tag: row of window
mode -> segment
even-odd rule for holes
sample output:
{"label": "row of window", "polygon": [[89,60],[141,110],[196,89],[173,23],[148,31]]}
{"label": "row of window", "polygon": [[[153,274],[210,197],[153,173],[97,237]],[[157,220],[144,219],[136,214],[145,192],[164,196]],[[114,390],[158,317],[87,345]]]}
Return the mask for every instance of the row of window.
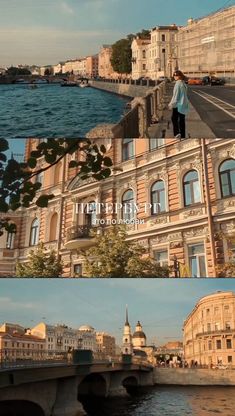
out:
{"label": "row of window", "polygon": [[[202,310],[201,313],[202,318],[204,317],[204,311],[205,313],[206,316],[210,315],[210,313],[214,313],[216,315],[220,313],[221,312],[221,308],[218,306],[217,306],[213,308],[206,308],[205,311]],[[223,308],[224,312],[227,313],[229,312],[230,308],[230,306],[228,305],[224,305]],[[234,246],[234,250],[235,252],[235,248]]]}
{"label": "row of window", "polygon": [[[206,331],[209,332],[218,331],[223,330],[222,326],[224,326],[219,322],[215,322],[215,323],[213,326],[211,323],[207,323]],[[232,322],[229,321],[225,322],[224,329],[226,330],[230,330],[231,328],[231,323]],[[203,333],[204,331],[204,325],[203,327]]]}
{"label": "row of window", "polygon": [[[232,339],[226,339],[226,349],[231,349],[233,348],[232,343]],[[222,349],[222,341],[220,340],[216,340],[216,348],[217,350]],[[212,340],[209,340],[208,343],[208,350],[211,350],[215,348],[213,348],[213,344]]]}
{"label": "row of window", "polygon": [[[201,192],[198,172],[195,170],[190,170],[183,176],[183,190],[184,206],[187,207],[201,202]],[[221,163],[219,170],[221,193],[222,197],[229,197],[235,195],[235,159],[228,159]],[[164,180],[158,180],[152,185],[150,190],[151,202],[151,215],[156,215],[166,211],[166,192]],[[135,205],[135,198],[133,190],[129,189],[123,194],[122,201],[122,219],[130,221],[134,218],[134,214],[136,210]],[[38,244],[39,240],[39,219],[36,217],[31,226],[29,246],[34,246]],[[96,224],[95,202],[90,202],[88,210],[85,215],[85,224],[91,226]],[[51,219],[49,241],[55,241],[57,232],[58,214],[54,213]],[[6,247],[10,249],[14,247],[14,233],[8,233],[7,238]],[[129,141],[133,139],[125,139]]]}
{"label": "row of window", "polygon": [[[201,190],[198,172],[195,170],[190,170],[183,176],[183,190],[184,206],[187,207],[201,202]],[[230,159],[223,162],[220,166],[219,172],[220,176],[221,192],[222,197],[227,197],[235,195],[235,159]],[[151,215],[156,215],[166,211],[166,195],[165,182],[162,180],[158,180],[152,185],[150,190],[151,204]],[[135,198],[133,190],[129,189],[122,195],[122,219],[130,221],[134,218],[134,214],[136,210],[135,205]],[[96,224],[95,202],[93,200],[89,205],[89,209],[86,214],[86,218],[85,224],[88,225]]]}
{"label": "row of window", "polygon": [[[122,141],[122,161],[126,161],[134,158],[135,154],[134,149],[134,144],[136,139],[126,138],[125,137]],[[149,149],[150,151],[155,150],[161,147],[165,144],[165,139],[163,138],[158,138],[160,139],[154,138],[150,138],[149,141]]]}
{"label": "row of window", "polygon": [[33,348],[41,349],[39,348],[43,349],[43,345],[37,344],[29,344],[28,342],[28,344],[17,342],[5,341],[4,343],[4,347],[21,348],[35,349]]}

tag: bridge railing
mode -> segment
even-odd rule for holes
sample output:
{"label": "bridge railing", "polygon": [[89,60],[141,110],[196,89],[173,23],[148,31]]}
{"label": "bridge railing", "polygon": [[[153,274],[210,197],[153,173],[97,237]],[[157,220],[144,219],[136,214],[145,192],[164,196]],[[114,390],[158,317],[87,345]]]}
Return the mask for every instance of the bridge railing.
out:
{"label": "bridge railing", "polygon": [[23,367],[27,367],[56,364],[57,365],[66,364],[68,361],[68,353],[63,351],[56,351],[40,349],[32,349],[28,348],[22,349],[7,348],[0,351],[0,369],[12,368]]}
{"label": "bridge railing", "polygon": [[39,348],[35,349],[26,348],[22,349],[16,348],[6,348],[1,350],[0,351],[0,370],[5,370],[13,368],[27,368],[47,366],[74,365],[72,364],[79,365],[104,364],[113,367],[118,364],[126,364],[151,365],[148,361],[142,357],[136,357],[129,355],[121,355],[109,354],[101,352],[93,352],[89,350],[70,349],[67,351],[51,350],[47,350]]}

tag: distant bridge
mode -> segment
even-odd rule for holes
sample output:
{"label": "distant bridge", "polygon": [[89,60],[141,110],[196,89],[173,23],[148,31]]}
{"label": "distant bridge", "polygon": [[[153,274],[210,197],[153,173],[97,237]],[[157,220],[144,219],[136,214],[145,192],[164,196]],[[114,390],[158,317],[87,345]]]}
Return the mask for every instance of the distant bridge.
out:
{"label": "distant bridge", "polygon": [[78,416],[86,414],[81,401],[82,397],[91,396],[107,397],[114,396],[122,396],[143,386],[150,386],[154,384],[153,368],[149,363],[140,361],[124,355],[119,360],[115,359],[97,360],[89,360],[79,363],[61,362],[32,362],[26,366],[22,361],[21,365],[16,366],[3,363],[0,367],[0,416]]}
{"label": "distant bridge", "polygon": [[45,76],[37,75],[0,75],[0,84],[14,84],[21,80],[28,81],[26,82],[32,83],[38,80],[44,80],[48,83],[62,82],[64,80],[68,80],[68,76],[64,75],[58,76],[49,75]]}

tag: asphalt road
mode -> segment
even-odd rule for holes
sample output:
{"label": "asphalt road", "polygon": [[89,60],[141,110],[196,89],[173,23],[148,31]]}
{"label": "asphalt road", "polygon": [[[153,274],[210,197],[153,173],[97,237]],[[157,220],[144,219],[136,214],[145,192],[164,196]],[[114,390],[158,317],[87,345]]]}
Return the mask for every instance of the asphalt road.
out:
{"label": "asphalt road", "polygon": [[189,99],[202,119],[211,129],[217,138],[235,138],[235,86],[188,86]]}

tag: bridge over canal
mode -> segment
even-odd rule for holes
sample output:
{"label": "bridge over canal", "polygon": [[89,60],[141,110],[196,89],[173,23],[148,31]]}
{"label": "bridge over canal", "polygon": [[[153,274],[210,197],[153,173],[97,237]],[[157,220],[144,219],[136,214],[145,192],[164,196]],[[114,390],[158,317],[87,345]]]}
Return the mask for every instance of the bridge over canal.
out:
{"label": "bridge over canal", "polygon": [[32,362],[26,366],[24,365],[3,365],[0,368],[0,416],[78,416],[86,414],[81,402],[84,397],[91,396],[107,397],[125,395],[129,392],[136,390],[142,386],[150,386],[154,384],[154,378],[153,369],[151,365],[145,362],[136,361],[131,357],[123,359],[121,356],[119,360],[94,360],[91,362],[73,363],[63,362]]}

